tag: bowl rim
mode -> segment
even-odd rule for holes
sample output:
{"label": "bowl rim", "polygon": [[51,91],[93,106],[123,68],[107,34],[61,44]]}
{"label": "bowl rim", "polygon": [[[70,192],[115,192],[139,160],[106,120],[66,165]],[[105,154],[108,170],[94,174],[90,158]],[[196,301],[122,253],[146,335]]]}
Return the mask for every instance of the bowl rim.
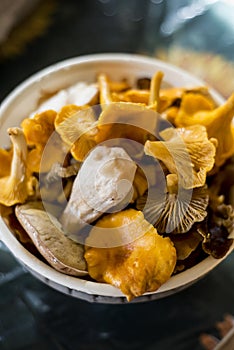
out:
{"label": "bowl rim", "polygon": [[[1,126],[1,119],[8,107],[20,93],[29,87],[30,85],[39,81],[44,77],[52,73],[54,74],[62,69],[66,69],[74,65],[79,65],[85,63],[97,64],[101,62],[110,62],[131,64],[135,63],[159,66],[163,70],[180,74],[185,77],[189,81],[191,80],[193,85],[195,84],[208,86],[210,92],[216,101],[221,104],[225,99],[215,90],[202,80],[188,72],[171,64],[152,57],[137,54],[115,53],[103,53],[101,54],[93,54],[75,57],[64,60],[51,65],[39,71],[32,75],[17,86],[12,91],[2,102],[0,108],[0,128]],[[82,278],[66,275],[56,270],[39,259],[31,253],[21,244],[10,230],[2,217],[0,215],[0,240],[5,244],[16,259],[31,270],[45,278],[47,281],[51,281],[56,284],[84,293],[117,298],[124,297],[123,293],[118,289],[109,284],[86,280]],[[174,290],[180,289],[195,282],[206,274],[218,265],[231,253],[234,248],[234,241],[227,254],[222,259],[216,259],[210,256],[206,258],[194,266],[176,275],[174,275],[155,292],[146,293],[143,295],[162,295]]]}
{"label": "bowl rim", "polygon": [[[5,109],[8,105],[21,91],[25,89],[33,83],[54,72],[63,69],[65,69],[71,66],[83,63],[96,62],[119,62],[119,61],[128,63],[142,63],[143,61],[147,64],[151,64],[153,65],[158,64],[162,69],[169,70],[177,74],[180,73],[183,77],[184,75],[187,79],[191,79],[198,84],[202,84],[208,86],[209,90],[216,100],[217,99],[220,103],[224,101],[224,99],[218,92],[201,79],[195,76],[191,73],[183,69],[172,64],[153,57],[148,56],[139,54],[119,53],[100,53],[92,54],[79,56],[66,59],[50,65],[38,71],[31,75],[22,82],[15,87],[2,101],[0,107],[0,111],[2,115]],[[1,116],[0,119],[1,122]]]}

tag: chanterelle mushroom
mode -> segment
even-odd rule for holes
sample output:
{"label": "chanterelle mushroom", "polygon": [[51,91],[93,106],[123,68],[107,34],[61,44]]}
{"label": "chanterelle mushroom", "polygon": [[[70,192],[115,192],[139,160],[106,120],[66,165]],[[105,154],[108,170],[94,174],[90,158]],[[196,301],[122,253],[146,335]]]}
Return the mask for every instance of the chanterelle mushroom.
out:
{"label": "chanterelle mushroom", "polygon": [[69,237],[75,238],[75,234],[87,223],[91,223],[100,217],[104,213],[108,212],[109,209],[115,207],[125,201],[130,201],[132,193],[131,192],[136,169],[136,165],[127,154],[123,148],[115,147],[98,146],[92,150],[82,165],[74,182],[70,198],[68,203],[62,215],[61,220],[63,226]]}
{"label": "chanterelle mushroom", "polygon": [[169,128],[162,131],[159,135],[166,141],[146,141],[144,150],[146,154],[154,157],[163,162],[171,174],[177,174],[179,179],[180,185],[187,189],[203,186],[206,181],[206,175],[213,167],[216,150],[217,140],[212,138],[208,140],[206,129],[204,126],[198,125],[194,125],[186,128]]}
{"label": "chanterelle mushroom", "polygon": [[158,124],[159,116],[156,112],[143,104],[126,102],[113,102],[108,105],[106,105],[98,120],[98,132],[95,136],[96,143],[100,143],[109,139],[124,138],[132,140],[144,144],[147,139],[152,139],[156,130],[157,124]]}
{"label": "chanterelle mushroom", "polygon": [[94,139],[94,137],[98,131],[96,124],[97,124],[94,111],[90,106],[84,106],[68,105],[64,106],[58,114],[55,120],[55,126],[56,130],[62,139],[70,148],[71,153],[74,158],[79,161],[82,161],[91,149],[96,146],[96,142]]}
{"label": "chanterelle mushroom", "polygon": [[222,105],[213,110],[209,111],[201,110],[194,113],[189,110],[190,101],[189,96],[185,96],[175,120],[175,124],[177,127],[188,126],[196,124],[204,125],[206,127],[209,138],[210,137],[216,138],[218,141],[218,145],[215,160],[215,164],[220,167],[226,160],[234,154],[234,137],[232,129],[232,122],[234,114],[234,92],[226,102]]}
{"label": "chanterelle mushroom", "polygon": [[[141,295],[146,292],[151,292],[156,290],[169,279],[174,269],[176,261],[176,251],[171,241],[168,237],[164,238],[157,233],[156,229],[145,220],[142,212],[132,209],[128,209],[123,211],[107,215],[100,219],[90,233],[86,241],[85,254],[89,273],[91,277],[100,282],[107,282],[120,289],[126,296],[129,302],[135,297]],[[115,228],[118,232],[120,241],[125,242],[125,235],[129,233],[127,228],[136,221],[138,228],[142,233],[138,238],[132,239],[128,244],[124,244],[111,248],[107,248],[109,240],[108,230]],[[103,236],[102,249],[92,245],[92,243],[99,241],[99,234],[96,236],[96,227],[108,233]]]}
{"label": "chanterelle mushroom", "polygon": [[16,127],[8,129],[8,133],[12,142],[13,146],[13,156],[11,166],[11,171],[9,176],[2,177],[0,180],[0,189],[1,187],[0,196],[0,203],[6,206],[11,206],[17,203],[24,203],[27,198],[29,194],[29,188],[28,187],[29,179],[27,175],[26,163],[27,159],[27,145],[25,137],[22,130],[19,128]]}
{"label": "chanterelle mushroom", "polygon": [[3,177],[8,176],[10,173],[12,158],[12,149],[8,150],[2,149],[0,149],[0,162],[1,166],[0,171],[0,178]]}
{"label": "chanterelle mushroom", "polygon": [[27,163],[27,167],[33,172],[45,172],[49,171],[54,162],[58,162],[63,163],[67,152],[67,150],[64,146],[60,137],[55,131],[54,123],[57,113],[52,110],[48,110],[44,112],[36,115],[35,114],[34,118],[28,118],[24,119],[21,125],[27,141],[28,145],[33,147],[28,154]]}

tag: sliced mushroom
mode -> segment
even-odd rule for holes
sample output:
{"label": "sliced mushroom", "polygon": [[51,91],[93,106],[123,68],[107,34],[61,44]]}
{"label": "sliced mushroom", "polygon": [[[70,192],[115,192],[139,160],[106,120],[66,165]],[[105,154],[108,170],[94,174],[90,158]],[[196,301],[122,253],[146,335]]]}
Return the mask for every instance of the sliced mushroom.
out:
{"label": "sliced mushroom", "polygon": [[68,203],[61,218],[62,226],[69,236],[75,238],[75,234],[87,223],[91,223],[100,217],[104,213],[110,209],[131,199],[132,193],[132,185],[134,178],[136,169],[136,165],[122,148],[116,147],[97,146],[84,161],[74,182],[70,198]]}
{"label": "sliced mushroom", "polygon": [[206,209],[208,205],[209,198],[206,186],[193,189],[193,191],[184,189],[182,188],[178,189],[178,182],[175,175],[170,174],[166,177],[167,183],[167,189],[166,193],[161,190],[157,191],[152,198],[147,198],[147,194],[138,199],[137,204],[137,208],[143,211],[146,219],[154,225],[159,233],[169,233],[180,234],[188,232],[194,223],[203,221],[207,214]]}
{"label": "sliced mushroom", "polygon": [[32,240],[38,250],[41,254],[48,262],[52,266],[57,270],[63,273],[76,276],[83,276],[87,274],[86,267],[86,263],[83,256],[84,254],[84,250],[83,246],[69,239],[62,230],[61,225],[55,217],[44,210],[41,202],[30,202],[23,205],[17,205],[15,211],[17,218]]}

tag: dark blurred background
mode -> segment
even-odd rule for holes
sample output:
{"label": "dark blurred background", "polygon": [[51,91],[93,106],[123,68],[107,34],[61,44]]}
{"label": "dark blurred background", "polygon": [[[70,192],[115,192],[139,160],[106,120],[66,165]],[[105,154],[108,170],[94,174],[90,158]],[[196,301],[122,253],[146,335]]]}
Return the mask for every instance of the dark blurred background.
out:
{"label": "dark blurred background", "polygon": [[[217,89],[224,97],[228,97],[234,90],[234,6],[232,1],[198,0],[77,0],[0,0],[0,102],[18,84],[35,72],[49,65],[64,59],[85,54],[107,52],[120,52],[137,53],[156,57],[187,69]],[[94,350],[117,349],[202,350],[198,337],[204,332],[219,336],[215,324],[227,313],[234,314],[233,292],[234,288],[234,255],[230,255],[221,265],[200,281],[186,290],[171,297],[147,303],[123,305],[111,305],[91,304],[62,294],[51,289],[34,278],[19,265],[4,245],[0,242],[0,349],[9,350],[35,350],[39,349],[74,350],[79,349]]]}
{"label": "dark blurred background", "polygon": [[[119,52],[140,53],[158,57],[184,67],[214,84],[227,96],[233,88],[233,80],[230,74],[234,72],[233,68],[234,54],[234,39],[233,2],[229,0],[180,0],[174,1],[166,0],[41,0],[0,0],[0,74],[1,78],[0,93],[0,99],[4,97],[20,82],[33,73],[51,64],[64,59],[85,54],[105,52]],[[7,12],[10,13],[10,19],[4,21],[4,12],[7,18]],[[228,88],[222,87],[224,80]],[[15,9],[11,3],[18,4]],[[209,63],[209,72],[206,70]]]}

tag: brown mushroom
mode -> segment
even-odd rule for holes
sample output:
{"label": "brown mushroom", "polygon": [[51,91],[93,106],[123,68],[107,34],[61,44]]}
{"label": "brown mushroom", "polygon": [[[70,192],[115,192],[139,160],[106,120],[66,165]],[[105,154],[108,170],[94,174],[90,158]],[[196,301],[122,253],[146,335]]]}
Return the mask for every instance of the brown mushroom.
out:
{"label": "brown mushroom", "polygon": [[234,238],[234,210],[232,205],[224,204],[223,200],[224,200],[223,196],[216,197],[211,197],[206,220],[202,223],[198,225],[198,233],[202,236],[203,240],[202,246],[204,251],[209,254],[216,258],[221,258],[226,255],[232,245]]}
{"label": "brown mushroom", "polygon": [[52,266],[57,270],[63,273],[76,276],[82,276],[87,275],[86,267],[86,263],[83,257],[84,251],[83,246],[69,239],[62,230],[61,225],[54,216],[43,209],[42,203],[38,202],[29,202],[26,204],[17,206],[15,211],[17,218],[32,240],[38,250],[41,254],[48,262]]}
{"label": "brown mushroom", "polygon": [[178,235],[170,235],[170,239],[171,239],[176,249],[177,255],[177,260],[178,260],[182,261],[186,259],[196,250],[200,243],[201,243],[202,239],[201,235],[195,230],[197,229],[192,229],[187,233],[182,235],[176,234]]}

